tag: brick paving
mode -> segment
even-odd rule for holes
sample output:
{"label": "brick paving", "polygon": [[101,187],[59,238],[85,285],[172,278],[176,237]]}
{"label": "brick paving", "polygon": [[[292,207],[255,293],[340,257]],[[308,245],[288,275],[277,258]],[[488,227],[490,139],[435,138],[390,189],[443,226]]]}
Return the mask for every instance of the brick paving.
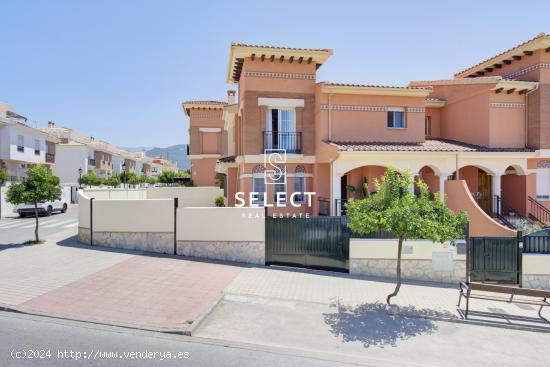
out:
{"label": "brick paving", "polygon": [[0,253],[0,304],[17,305],[55,289],[63,286],[103,269],[133,257],[137,253],[128,253],[108,251],[98,251],[83,247],[60,246],[55,244],[55,239],[42,245],[24,246],[16,246],[3,249]]}
{"label": "brick paving", "polygon": [[190,261],[179,258],[148,256],[136,256],[120,263],[87,276],[77,281],[20,304],[17,308],[26,312],[65,316],[94,321],[158,328],[175,329],[184,328],[201,315],[243,268],[236,266]]}

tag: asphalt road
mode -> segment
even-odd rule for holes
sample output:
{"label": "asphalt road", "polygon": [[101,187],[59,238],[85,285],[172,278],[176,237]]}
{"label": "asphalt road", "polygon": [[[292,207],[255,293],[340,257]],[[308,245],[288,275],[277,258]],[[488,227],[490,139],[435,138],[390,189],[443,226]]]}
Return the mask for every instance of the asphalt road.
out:
{"label": "asphalt road", "polygon": [[[17,244],[34,239],[35,217],[22,218],[16,217],[3,217],[0,220],[0,246],[3,245]],[[58,231],[73,228],[77,233],[78,221],[78,205],[71,205],[66,213],[55,213],[48,217],[43,216],[39,217],[39,236],[43,238]]]}
{"label": "asphalt road", "polygon": [[[176,366],[236,366],[240,367],[253,366],[301,366],[338,367],[344,364],[312,357],[300,357],[277,351],[255,350],[242,345],[238,346],[177,335],[164,334],[90,324],[5,312],[0,312],[0,366],[6,367],[17,366]],[[177,358],[167,358],[169,352]]]}

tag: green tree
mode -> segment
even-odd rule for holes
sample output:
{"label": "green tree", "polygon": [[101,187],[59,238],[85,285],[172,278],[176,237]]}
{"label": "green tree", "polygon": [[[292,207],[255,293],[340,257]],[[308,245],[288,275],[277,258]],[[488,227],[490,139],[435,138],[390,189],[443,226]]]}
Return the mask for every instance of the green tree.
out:
{"label": "green tree", "polygon": [[121,184],[120,175],[116,173],[114,173],[109,177],[104,180],[103,179],[103,184],[107,185],[108,186],[117,187]]}
{"label": "green tree", "polygon": [[180,177],[176,171],[168,170],[164,170],[159,174],[158,179],[159,182],[167,184],[172,183],[175,177]]}
{"label": "green tree", "polygon": [[[402,249],[404,241],[408,239],[426,239],[441,243],[447,241],[459,239],[464,237],[464,230],[467,223],[467,216],[463,212],[455,214],[439,199],[439,194],[431,195],[426,184],[422,180],[415,182],[409,172],[400,173],[390,166],[380,181],[375,182],[376,192],[368,196],[364,199],[352,201],[347,204],[346,209],[349,220],[348,227],[360,234],[366,234],[378,231],[391,231],[398,237],[398,247],[395,291],[387,296],[386,301],[389,305],[391,298],[398,294],[401,284],[401,267]],[[410,189],[414,184],[418,189],[419,195],[413,194]]]}
{"label": "green tree", "polygon": [[126,182],[130,185],[135,185],[139,184],[140,181],[138,176],[133,173],[129,173],[128,176],[127,180]]}
{"label": "green tree", "polygon": [[8,178],[8,174],[6,170],[4,168],[0,167],[0,220],[1,218],[1,204],[2,200],[1,193],[1,187],[4,185]]}
{"label": "green tree", "polygon": [[62,191],[59,182],[59,178],[53,175],[46,166],[40,165],[28,169],[27,174],[27,178],[20,182],[13,183],[9,188],[6,194],[7,201],[15,205],[22,204],[33,204],[35,215],[35,241],[39,243],[39,237],[38,230],[39,226],[38,215],[38,203],[57,200],[61,195]]}
{"label": "green tree", "polygon": [[95,174],[95,172],[91,171],[83,175],[79,178],[78,183],[81,185],[86,185],[90,187],[95,186],[97,186],[101,185],[102,181],[100,177]]}
{"label": "green tree", "polygon": [[146,183],[151,184],[149,185],[153,185],[157,183],[158,181],[157,177],[154,176],[150,176],[146,178]]}

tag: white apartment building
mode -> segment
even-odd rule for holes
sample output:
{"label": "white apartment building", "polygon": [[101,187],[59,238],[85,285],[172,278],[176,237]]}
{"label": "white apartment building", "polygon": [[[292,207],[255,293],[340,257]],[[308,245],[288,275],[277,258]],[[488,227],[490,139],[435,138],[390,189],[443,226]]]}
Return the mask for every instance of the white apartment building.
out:
{"label": "white apartment building", "polygon": [[10,181],[15,181],[26,177],[26,173],[27,169],[37,164],[46,164],[53,168],[55,161],[55,145],[58,140],[53,137],[49,137],[43,132],[27,125],[26,118],[11,111],[13,107],[4,103],[0,103],[0,167],[6,169],[8,173]]}
{"label": "white apartment building", "polygon": [[77,185],[79,175],[94,171],[99,177],[106,178],[115,173],[120,174],[124,171],[138,175],[157,176],[165,169],[178,170],[172,162],[166,160],[147,157],[144,152],[130,152],[119,148],[110,143],[90,137],[69,128],[58,126],[54,123],[50,122],[46,128],[40,130],[50,137],[57,140],[56,151],[56,164],[53,173],[60,178],[61,183],[68,185]]}

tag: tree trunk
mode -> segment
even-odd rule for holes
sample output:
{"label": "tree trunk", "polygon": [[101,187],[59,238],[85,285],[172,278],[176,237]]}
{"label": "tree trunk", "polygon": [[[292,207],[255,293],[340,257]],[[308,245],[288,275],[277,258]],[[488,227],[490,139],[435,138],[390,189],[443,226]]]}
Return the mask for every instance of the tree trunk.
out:
{"label": "tree trunk", "polygon": [[393,292],[387,296],[387,297],[386,301],[389,306],[391,298],[397,295],[400,289],[401,283],[401,266],[402,248],[404,240],[403,236],[399,237],[398,248],[397,266],[396,271],[396,286]]}
{"label": "tree trunk", "polygon": [[39,226],[38,211],[37,204],[35,201],[34,205],[35,217],[35,240],[38,244],[39,240],[39,234],[38,232]]}

